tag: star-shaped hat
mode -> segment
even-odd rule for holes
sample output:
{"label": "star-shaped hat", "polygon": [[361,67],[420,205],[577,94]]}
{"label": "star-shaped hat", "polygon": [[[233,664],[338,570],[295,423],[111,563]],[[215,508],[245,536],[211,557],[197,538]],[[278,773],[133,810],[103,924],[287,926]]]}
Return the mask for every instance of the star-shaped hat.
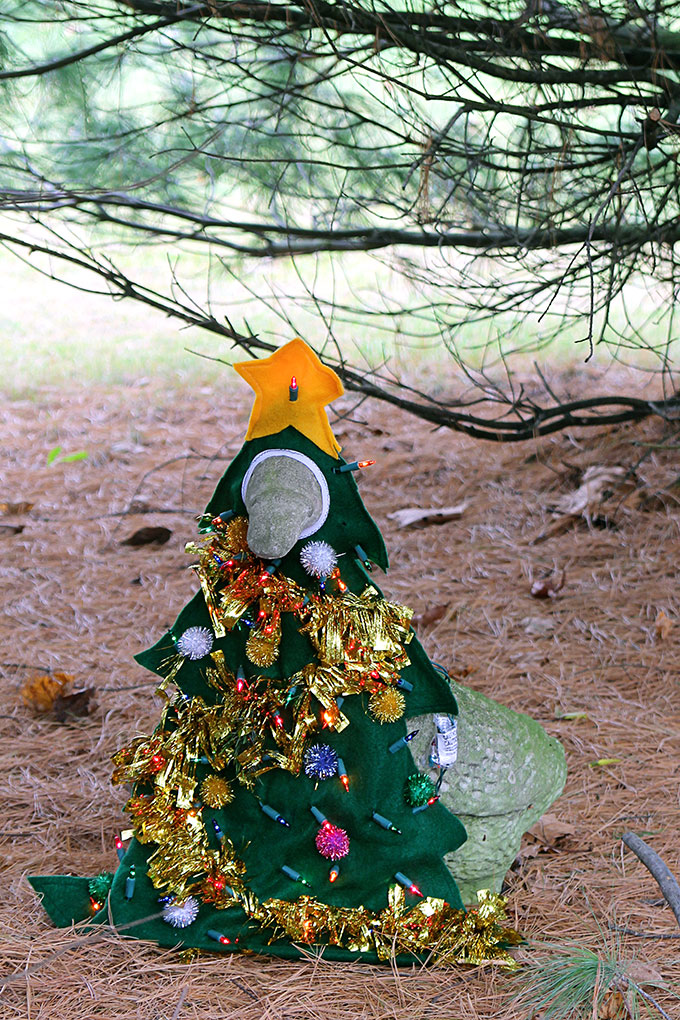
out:
{"label": "star-shaped hat", "polygon": [[293,426],[329,455],[337,458],[340,447],[332,432],[325,409],[326,405],[344,393],[343,386],[335,372],[323,365],[314,351],[301,338],[295,338],[268,357],[234,364],[235,371],[252,387],[256,395],[245,440],[276,434],[288,426]]}

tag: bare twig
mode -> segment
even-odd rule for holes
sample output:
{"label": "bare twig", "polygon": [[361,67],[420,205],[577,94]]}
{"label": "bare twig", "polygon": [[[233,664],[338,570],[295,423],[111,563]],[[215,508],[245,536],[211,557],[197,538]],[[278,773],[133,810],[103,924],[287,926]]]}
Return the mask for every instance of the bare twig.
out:
{"label": "bare twig", "polygon": [[634,833],[628,832],[621,837],[624,844],[629,847],[650,872],[657,883],[666,901],[671,908],[679,925],[680,925],[680,887],[677,881],[661,858],[647,843]]}
{"label": "bare twig", "polygon": [[633,937],[654,940],[673,940],[680,939],[680,934],[676,933],[661,933],[641,932],[609,922],[608,925],[609,930],[615,931]]}

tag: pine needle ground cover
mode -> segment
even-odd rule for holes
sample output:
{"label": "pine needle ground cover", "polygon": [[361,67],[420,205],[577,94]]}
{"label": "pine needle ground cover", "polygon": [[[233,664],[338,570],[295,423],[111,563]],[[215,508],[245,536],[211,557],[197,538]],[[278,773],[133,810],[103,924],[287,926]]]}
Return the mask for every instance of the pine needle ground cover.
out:
{"label": "pine needle ground cover", "polygon": [[[152,644],[195,590],[184,549],[217,478],[241,445],[248,409],[241,387],[227,379],[223,387],[183,394],[144,386],[124,391],[44,392],[37,399],[4,404],[1,537],[3,618],[1,744],[3,894],[0,906],[1,1016],[23,1018],[263,1018],[521,1018],[528,1010],[510,1004],[516,978],[498,971],[407,969],[331,964],[313,955],[299,964],[245,956],[181,960],[177,954],[105,931],[57,931],[50,926],[24,878],[27,873],[94,873],[115,868],[114,836],[121,830],[124,792],[110,785],[110,755],[134,732],[146,732],[158,718],[153,679],[132,661],[133,653]],[[677,875],[680,736],[677,564],[677,440],[658,423],[588,435],[565,434],[516,448],[476,444],[385,410],[363,406],[350,420],[333,425],[346,454],[379,462],[360,477],[362,495],[387,540],[392,566],[382,585],[387,595],[415,607],[417,632],[427,652],[461,681],[537,719],[567,747],[568,785],[545,824],[528,837],[508,879],[510,922],[532,940],[608,949],[639,960],[671,983],[680,955],[680,939],[641,939],[610,928],[674,936],[678,929],[650,874],[621,845],[620,834],[631,829],[649,842]],[[51,676],[62,697],[62,710],[43,712],[21,695],[28,680]],[[401,527],[388,514],[407,508],[464,507],[446,523]],[[597,506],[572,514],[588,471],[610,471]],[[122,544],[144,526],[158,529],[152,542]],[[673,1016],[678,1002],[655,987],[653,995]],[[70,693],[93,687],[92,697],[63,705]],[[636,467],[633,483],[614,470]],[[517,954],[530,961],[534,949]]]}

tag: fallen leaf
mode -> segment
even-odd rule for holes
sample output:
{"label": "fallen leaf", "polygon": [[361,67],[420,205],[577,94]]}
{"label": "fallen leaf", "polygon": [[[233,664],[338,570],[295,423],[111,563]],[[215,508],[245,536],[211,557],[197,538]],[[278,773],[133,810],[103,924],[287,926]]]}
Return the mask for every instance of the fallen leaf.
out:
{"label": "fallen leaf", "polygon": [[67,454],[60,456],[55,463],[69,463],[83,460],[88,458],[89,454],[85,449],[80,451],[77,451],[71,454]]}
{"label": "fallen leaf", "polygon": [[526,860],[534,858],[546,849],[536,842],[535,842],[521,848],[516,861],[520,866]]}
{"label": "fallen leaf", "polygon": [[657,640],[666,640],[669,636],[673,627],[673,620],[669,618],[662,608],[657,615],[655,622],[655,632]]}
{"label": "fallen leaf", "polygon": [[550,633],[555,627],[555,621],[549,618],[539,617],[526,617],[521,620],[521,625],[524,629],[526,634],[532,636],[544,636]]}
{"label": "fallen leaf", "polygon": [[548,849],[553,849],[558,841],[574,834],[576,830],[572,825],[552,813],[546,813],[528,830],[528,834]]}
{"label": "fallen leaf", "polygon": [[34,507],[34,503],[23,501],[17,502],[0,502],[0,513],[5,516],[28,514]]}
{"label": "fallen leaf", "polygon": [[622,759],[618,758],[601,758],[589,763],[590,768],[599,767],[603,767],[615,764],[622,762]]}
{"label": "fallen leaf", "polygon": [[171,530],[162,526],[147,526],[139,529],[120,543],[121,545],[140,546],[154,543],[160,545],[164,544],[168,541],[172,534]]}
{"label": "fallen leaf", "polygon": [[533,582],[530,591],[531,596],[538,599],[555,598],[564,586],[566,575],[564,568],[559,575],[555,572],[544,578]]}
{"label": "fallen leaf", "polygon": [[445,616],[451,602],[437,605],[426,611],[413,617],[413,623],[415,627],[420,627],[425,628],[441,620]]}
{"label": "fallen leaf", "polygon": [[396,521],[399,528],[404,528],[416,524],[424,526],[432,524],[441,524],[460,517],[469,504],[465,502],[455,506],[440,508],[435,507],[425,508],[404,508],[388,514],[388,518]]}
{"label": "fallen leaf", "polygon": [[[617,989],[610,989],[605,995],[597,1011],[597,1020],[624,1020],[632,1016],[625,999],[621,991]],[[595,1014],[595,1007],[592,1012]]]}
{"label": "fallen leaf", "polygon": [[548,526],[531,539],[529,544],[536,545],[546,541],[551,538],[559,535],[575,527],[579,519],[572,516],[561,516],[552,521]]}
{"label": "fallen leaf", "polygon": [[659,970],[654,967],[650,964],[640,960],[632,960],[626,965],[625,972],[625,976],[631,981],[638,985],[647,985],[664,986],[666,982]]}
{"label": "fallen leaf", "polygon": [[118,454],[142,454],[146,452],[146,447],[142,445],[134,443],[122,441],[113,443],[110,448],[111,453]]}
{"label": "fallen leaf", "polygon": [[93,705],[91,702],[94,692],[94,687],[90,687],[70,694],[59,694],[55,699],[53,709],[54,717],[60,722],[65,722],[67,715],[76,716],[83,716],[88,715],[92,711]]}
{"label": "fallen leaf", "polygon": [[25,525],[16,525],[0,524],[0,536],[9,536],[21,533],[24,529]]}
{"label": "fallen leaf", "polygon": [[70,454],[62,454],[62,446],[57,446],[49,451],[46,460],[47,466],[51,466],[55,464],[64,463],[68,463],[87,459],[89,453],[85,450],[81,450]]}
{"label": "fallen leaf", "polygon": [[597,513],[603,501],[614,493],[621,496],[624,491],[628,493],[637,487],[627,468],[620,466],[605,466],[591,465],[584,473],[579,488],[555,501],[552,507],[553,511],[565,515],[590,517]]}
{"label": "fallen leaf", "polygon": [[414,446],[413,441],[409,441],[393,437],[387,437],[381,445],[382,450],[386,452],[397,451],[412,451]]}
{"label": "fallen leaf", "polygon": [[555,719],[568,721],[573,720],[587,719],[588,715],[587,712],[573,712],[561,713],[555,712]]}
{"label": "fallen leaf", "polygon": [[23,701],[27,706],[40,713],[46,713],[53,709],[56,699],[63,694],[74,678],[70,675],[62,672],[56,672],[50,675],[44,674],[33,677],[26,681],[21,692]]}

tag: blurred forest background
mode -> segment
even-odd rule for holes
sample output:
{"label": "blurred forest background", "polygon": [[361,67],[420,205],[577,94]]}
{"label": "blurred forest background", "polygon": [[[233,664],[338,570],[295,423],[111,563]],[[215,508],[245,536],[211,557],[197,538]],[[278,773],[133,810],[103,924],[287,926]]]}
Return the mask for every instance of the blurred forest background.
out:
{"label": "blurred forest background", "polygon": [[[219,359],[261,354],[299,333],[340,373],[348,389],[406,407],[428,420],[492,439],[518,439],[572,425],[678,413],[673,363],[679,215],[680,12],[675,2],[600,0],[594,4],[533,0],[406,1],[397,7],[381,0],[181,3],[152,0],[42,3],[37,0],[8,0],[0,27],[0,233],[4,287],[5,386],[15,391],[73,378],[116,381],[151,376],[216,378],[216,364],[187,354],[185,347]],[[554,373],[576,362],[599,384],[585,397],[562,388]]]}
{"label": "blurred forest background", "polygon": [[[677,813],[680,754],[678,544],[676,305],[680,227],[680,4],[675,0],[273,0],[4,0],[0,22],[0,437],[1,600],[6,638],[0,723],[0,853],[8,863],[0,916],[2,1018],[306,1020],[491,1020],[632,1020],[678,1016],[677,917],[640,861],[622,848],[627,829],[648,840],[675,875],[680,874]],[[519,972],[335,967],[314,952],[296,965],[239,955],[186,961],[118,933],[52,930],[24,875],[70,871],[85,875],[116,865],[112,836],[121,828],[121,792],[110,786],[110,753],[157,722],[154,678],[130,659],[164,632],[195,589],[183,548],[219,474],[242,444],[252,394],[223,363],[267,353],[299,334],[340,374],[349,393],[332,411],[333,430],[349,454],[378,460],[361,478],[362,493],[390,548],[389,596],[410,603],[425,650],[462,682],[537,720],[567,749],[568,785],[554,809],[526,838],[505,882],[513,923],[529,940]],[[67,678],[81,709],[68,718],[34,710],[22,692],[37,676]]]}

